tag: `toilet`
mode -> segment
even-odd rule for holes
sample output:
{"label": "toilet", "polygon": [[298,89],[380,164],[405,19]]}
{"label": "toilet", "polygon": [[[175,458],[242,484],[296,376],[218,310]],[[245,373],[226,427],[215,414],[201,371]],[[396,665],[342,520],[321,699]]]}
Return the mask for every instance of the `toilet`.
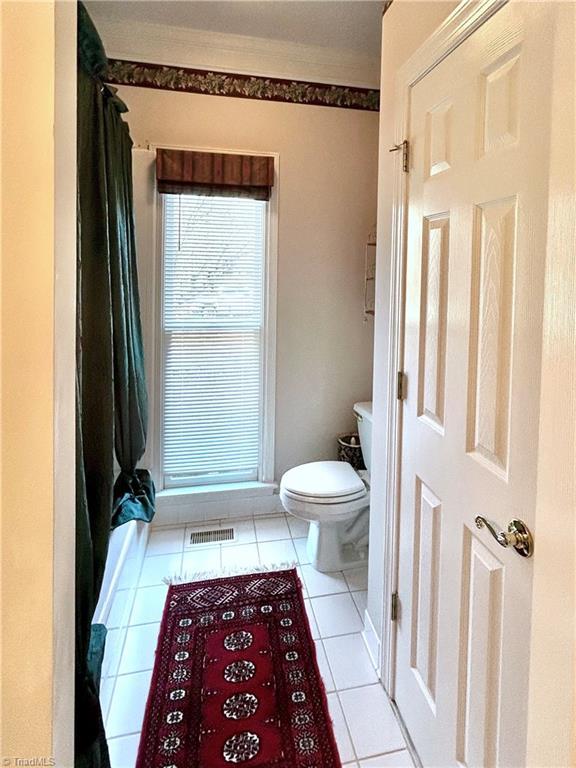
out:
{"label": "toilet", "polygon": [[313,567],[323,573],[354,568],[367,562],[368,515],[370,502],[369,481],[371,454],[372,402],[361,402],[354,405],[363,456],[367,471],[356,472],[349,463],[341,461],[319,461],[300,465],[289,470],[283,475],[280,485],[280,500],[286,512],[310,523],[307,545],[309,559]]}

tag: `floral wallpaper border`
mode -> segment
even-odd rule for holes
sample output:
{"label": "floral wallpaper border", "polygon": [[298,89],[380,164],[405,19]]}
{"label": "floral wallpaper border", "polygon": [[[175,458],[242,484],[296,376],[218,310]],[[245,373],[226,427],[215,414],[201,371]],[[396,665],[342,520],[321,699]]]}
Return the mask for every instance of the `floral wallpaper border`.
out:
{"label": "floral wallpaper border", "polygon": [[113,59],[109,59],[108,66],[104,79],[107,83],[211,95],[254,99],[370,111],[379,111],[379,90],[349,86],[314,83],[304,81],[269,78],[231,73],[225,73]]}

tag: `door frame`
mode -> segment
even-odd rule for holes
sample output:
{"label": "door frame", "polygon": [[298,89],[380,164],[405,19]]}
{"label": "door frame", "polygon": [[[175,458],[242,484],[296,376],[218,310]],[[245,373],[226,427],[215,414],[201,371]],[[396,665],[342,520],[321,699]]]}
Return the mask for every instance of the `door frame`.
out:
{"label": "door frame", "polygon": [[54,123],[54,284],[53,295],[54,317],[53,323],[54,345],[54,455],[53,586],[53,629],[54,645],[52,691],[52,756],[57,766],[72,765],[74,761],[75,647],[75,617],[76,499],[74,466],[76,459],[76,282],[77,269],[76,204],[77,36],[77,3],[56,0],[54,7],[55,58]]}
{"label": "door frame", "polygon": [[[556,103],[564,113],[555,118],[556,134],[565,144],[552,144],[550,166],[550,201],[556,185],[559,199],[548,214],[545,302],[541,382],[540,445],[535,527],[537,544],[532,600],[533,616],[530,643],[530,692],[528,706],[528,766],[575,765],[574,726],[576,707],[575,651],[576,645],[576,524],[573,511],[576,506],[576,426],[566,427],[564,421],[576,425],[576,272],[569,243],[576,240],[574,204],[569,202],[571,183],[567,176],[576,161],[575,140],[570,128],[576,98],[574,86],[565,80],[557,85]],[[409,173],[403,172],[402,151],[397,151],[394,164],[389,309],[386,448],[387,452],[384,561],[380,679],[393,700],[395,692],[396,624],[390,620],[393,594],[398,586],[399,513],[401,468],[402,402],[397,399],[397,374],[403,368],[405,283]],[[394,143],[398,146],[409,136],[411,89],[506,4],[508,0],[464,0],[399,70],[396,78]],[[570,71],[569,51],[574,49],[576,25],[570,15],[576,4],[570,1],[557,11],[560,34],[558,72]],[[554,614],[558,632],[551,655],[549,623],[551,600],[558,609]],[[560,524],[567,533],[559,545]],[[550,445],[555,447],[555,461],[551,460]],[[565,476],[573,466],[573,479]]]}

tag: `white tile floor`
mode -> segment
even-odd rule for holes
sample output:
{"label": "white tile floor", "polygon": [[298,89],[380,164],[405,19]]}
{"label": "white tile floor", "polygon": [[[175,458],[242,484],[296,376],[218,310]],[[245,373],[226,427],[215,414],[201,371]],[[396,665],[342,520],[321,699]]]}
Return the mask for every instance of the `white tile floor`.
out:
{"label": "white tile floor", "polygon": [[[304,586],[305,602],[316,647],[318,663],[326,688],[336,738],[343,763],[349,768],[412,768],[412,763],[396,720],[369,658],[361,634],[367,587],[367,569],[361,568],[344,573],[320,574],[309,565],[306,550],[306,523],[279,515],[249,520],[155,529],[151,532],[123,644],[110,642],[104,665],[108,675],[103,678],[101,695],[112,768],[134,768],[140,732],[151,675],[158,632],[167,589],[162,579],[182,572],[189,573],[255,565],[296,563]],[[219,545],[189,546],[190,532],[203,527],[227,527],[231,525],[236,529],[235,541]],[[110,633],[114,633],[129,595],[127,589],[116,593],[108,624]]]}

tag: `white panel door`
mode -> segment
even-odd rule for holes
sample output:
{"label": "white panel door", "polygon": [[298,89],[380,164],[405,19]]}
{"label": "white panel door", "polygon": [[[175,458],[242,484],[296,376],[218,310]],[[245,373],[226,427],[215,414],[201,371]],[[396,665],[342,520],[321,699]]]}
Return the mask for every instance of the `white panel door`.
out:
{"label": "white panel door", "polygon": [[539,386],[546,235],[548,159],[551,113],[548,99],[553,45],[554,3],[513,3],[503,8],[411,89],[409,138],[411,151],[408,202],[404,368],[407,380],[407,396],[403,406],[399,562],[399,614],[395,698],[424,765],[517,768],[525,766],[528,645],[533,561],[502,547],[473,522],[482,514],[503,528],[515,517],[533,526],[538,445]]}

